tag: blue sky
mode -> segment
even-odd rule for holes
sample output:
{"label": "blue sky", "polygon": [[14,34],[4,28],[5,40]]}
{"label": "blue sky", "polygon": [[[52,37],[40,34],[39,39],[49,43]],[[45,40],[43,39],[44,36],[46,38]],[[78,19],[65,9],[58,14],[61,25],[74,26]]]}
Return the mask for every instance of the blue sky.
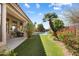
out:
{"label": "blue sky", "polygon": [[38,24],[42,23],[47,30],[49,27],[49,26],[48,22],[43,22],[43,19],[42,21],[44,14],[45,14],[49,12],[56,12],[56,13],[59,17],[60,19],[64,21],[65,25],[69,23],[65,20],[63,15],[62,15],[65,10],[73,8],[78,8],[78,6],[79,4],[75,3],[77,4],[67,3],[60,3],[62,4],[58,3],[19,3],[19,4],[22,9],[31,20],[34,24],[36,22]]}

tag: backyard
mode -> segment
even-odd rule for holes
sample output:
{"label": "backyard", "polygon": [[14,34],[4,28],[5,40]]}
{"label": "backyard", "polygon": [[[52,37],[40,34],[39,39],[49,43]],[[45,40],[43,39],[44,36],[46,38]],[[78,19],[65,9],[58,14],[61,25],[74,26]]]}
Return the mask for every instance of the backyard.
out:
{"label": "backyard", "polygon": [[[44,4],[39,3],[41,4],[35,4],[35,3],[33,4],[18,4],[19,6],[17,9],[20,7],[22,8],[25,14],[22,15],[26,15],[23,17],[27,19],[21,20],[24,22],[22,23],[19,17],[18,22],[16,21],[12,20],[12,21],[7,19],[7,23],[6,27],[3,28],[7,30],[7,32],[4,33],[4,30],[3,33],[6,34],[6,33],[9,34],[4,36],[1,38],[5,38],[7,35],[7,38],[5,39],[9,39],[4,41],[8,41],[6,43],[7,48],[6,46],[5,49],[2,49],[1,53],[0,54],[1,55],[8,55],[15,56],[13,55],[20,56],[74,56],[72,55],[77,56],[79,56],[79,19],[78,21],[79,17],[77,16],[79,13],[79,9],[78,11],[74,8],[70,8],[70,11],[65,10],[65,9],[63,10],[63,9],[64,7],[66,8],[67,7],[68,9],[68,5],[59,4],[50,4],[46,3],[48,4],[42,3]],[[59,5],[64,6],[62,9],[60,13],[60,11],[51,10],[50,6],[51,7],[53,7],[54,9],[55,5],[57,10],[57,6],[61,6]],[[35,5],[39,5],[39,12],[37,12],[38,10],[32,7],[35,7]],[[31,6],[31,9],[30,7],[28,8],[27,5],[30,6]],[[10,21],[14,23],[12,25],[10,22]],[[8,48],[9,47],[11,49],[10,52]],[[78,5],[74,4],[72,5],[76,6]],[[27,6],[25,8],[23,5]],[[43,12],[42,12],[43,10],[47,10]],[[5,52],[8,50],[8,53]],[[9,15],[7,18],[10,17]],[[28,9],[25,9],[27,7]],[[65,13],[69,12],[68,13],[68,14]],[[27,14],[28,16],[28,17],[26,16]],[[18,18],[14,19],[16,20]],[[47,5],[48,7],[45,6]],[[24,38],[25,40],[22,39]],[[49,13],[48,11],[49,9]],[[52,12],[50,11],[54,11]],[[62,14],[62,10],[63,12]],[[18,15],[20,15],[19,13]],[[14,16],[16,17],[16,15]],[[14,5],[15,7],[15,4]],[[33,11],[30,11],[31,10]],[[6,28],[7,26],[7,29]]]}
{"label": "backyard", "polygon": [[45,35],[39,34],[41,35],[33,35],[32,38],[28,39],[15,49],[14,52],[19,56],[47,56],[45,55],[50,56],[63,56],[64,54],[62,48],[54,42],[53,43],[53,39],[50,38],[52,37],[48,34],[49,35]]}

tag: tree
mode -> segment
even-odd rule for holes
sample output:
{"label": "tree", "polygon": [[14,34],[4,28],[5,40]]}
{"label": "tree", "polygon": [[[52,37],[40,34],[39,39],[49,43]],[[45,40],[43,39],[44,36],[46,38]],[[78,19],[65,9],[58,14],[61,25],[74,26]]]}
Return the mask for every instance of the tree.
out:
{"label": "tree", "polygon": [[56,31],[54,29],[52,20],[55,18],[57,18],[59,17],[55,14],[57,13],[48,13],[44,15],[43,21],[49,21],[50,28],[51,28],[57,38]]}
{"label": "tree", "polygon": [[34,25],[35,27],[37,23],[35,21]]}
{"label": "tree", "polygon": [[58,19],[54,19],[52,25],[53,23],[53,25],[55,32],[56,32],[64,27],[64,25],[63,21]]}
{"label": "tree", "polygon": [[[57,33],[56,33],[58,29],[59,29],[64,26],[64,23],[56,18],[58,18],[58,17],[56,13],[48,13],[44,15],[43,21],[49,21],[50,28],[51,28],[54,33],[54,35],[57,39],[58,38],[57,35]],[[55,22],[55,20],[56,20],[56,21]]]}
{"label": "tree", "polygon": [[34,25],[30,22],[25,25],[25,30],[27,34],[27,37],[30,38],[31,37],[33,32],[34,32]]}
{"label": "tree", "polygon": [[75,23],[79,23],[79,9],[69,9],[65,11],[64,10],[64,15],[70,22]]}
{"label": "tree", "polygon": [[43,25],[44,24],[38,24],[38,31],[43,32],[45,31],[45,29]]}

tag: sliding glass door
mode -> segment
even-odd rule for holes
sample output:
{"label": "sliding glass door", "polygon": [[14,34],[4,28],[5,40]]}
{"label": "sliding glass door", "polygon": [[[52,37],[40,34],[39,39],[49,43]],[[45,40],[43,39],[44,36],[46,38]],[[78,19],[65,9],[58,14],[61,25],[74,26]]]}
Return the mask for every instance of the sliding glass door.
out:
{"label": "sliding glass door", "polygon": [[1,9],[2,4],[0,4],[0,43],[2,40],[2,17],[1,19],[2,13],[1,15],[2,7]]}

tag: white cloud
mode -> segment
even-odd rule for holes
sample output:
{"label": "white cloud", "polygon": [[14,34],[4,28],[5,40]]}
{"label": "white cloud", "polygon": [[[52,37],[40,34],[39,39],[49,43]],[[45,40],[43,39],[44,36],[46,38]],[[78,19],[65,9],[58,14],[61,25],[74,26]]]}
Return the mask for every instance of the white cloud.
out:
{"label": "white cloud", "polygon": [[61,7],[63,5],[59,3],[52,3],[48,5],[50,6],[48,7],[53,7],[51,6],[57,7]]}
{"label": "white cloud", "polygon": [[27,11],[28,13],[32,14],[36,13],[33,11]]}
{"label": "white cloud", "polygon": [[45,29],[49,29],[50,27],[48,20],[47,22],[43,22],[43,25]]}
{"label": "white cloud", "polygon": [[30,8],[30,5],[26,3],[25,2],[25,6],[28,8]]}
{"label": "white cloud", "polygon": [[67,5],[72,6],[72,3],[62,3],[62,5]]}
{"label": "white cloud", "polygon": [[53,7],[54,10],[61,10],[61,8],[59,7]]}
{"label": "white cloud", "polygon": [[54,10],[61,10],[61,8],[64,4],[65,7],[65,5],[69,5],[71,8],[72,4],[73,3],[52,3],[48,5],[50,6],[48,7],[52,7],[53,5]]}
{"label": "white cloud", "polygon": [[65,18],[63,14],[58,14],[58,16],[60,19],[60,20],[64,19],[65,21]]}
{"label": "white cloud", "polygon": [[40,4],[37,3],[36,6],[36,8],[40,8]]}
{"label": "white cloud", "polygon": [[48,5],[50,6],[48,7],[52,7],[52,6],[56,7],[60,7],[64,5],[67,5],[72,6],[72,3],[52,3]]}
{"label": "white cloud", "polygon": [[40,13],[38,15],[42,16],[44,14]]}

